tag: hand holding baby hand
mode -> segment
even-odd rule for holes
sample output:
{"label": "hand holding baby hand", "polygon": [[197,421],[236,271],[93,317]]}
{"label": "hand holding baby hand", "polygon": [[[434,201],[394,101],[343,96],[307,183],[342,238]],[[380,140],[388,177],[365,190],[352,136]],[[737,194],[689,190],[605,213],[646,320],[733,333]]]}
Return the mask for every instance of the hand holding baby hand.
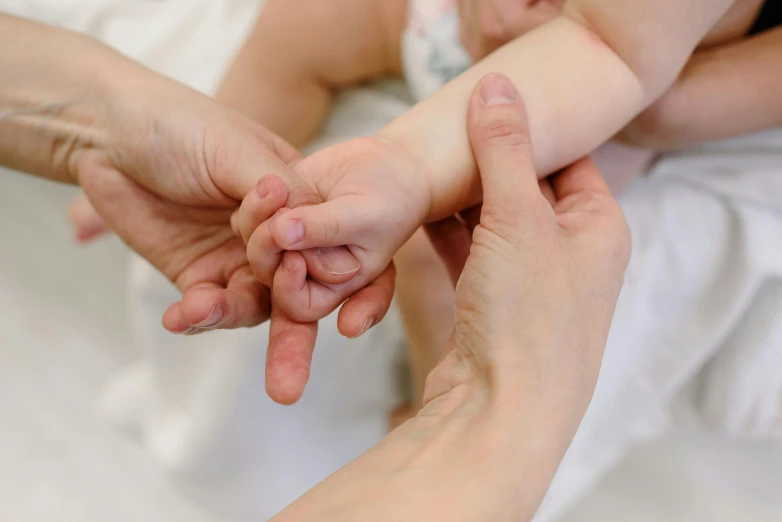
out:
{"label": "hand holding baby hand", "polygon": [[359,139],[318,153],[296,165],[295,169],[302,182],[291,189],[278,176],[268,175],[247,196],[232,220],[234,230],[247,246],[247,255],[255,277],[272,288],[272,306],[269,348],[267,352],[266,380],[267,392],[277,402],[290,405],[300,397],[307,382],[312,355],[312,344],[301,342],[300,335],[315,335],[318,321],[348,299],[339,312],[338,327],[342,334],[352,338],[360,336],[383,318],[390,306],[394,291],[395,273],[392,257],[423,221],[429,212],[429,195],[418,165],[391,142],[369,139]]}
{"label": "hand holding baby hand", "polygon": [[[418,165],[390,141],[362,138],[319,152],[296,166],[297,174],[309,182],[322,203],[315,201],[277,212],[273,218],[260,223],[256,216],[269,215],[260,207],[264,205],[253,197],[244,203],[237,219],[256,226],[247,242],[249,259],[256,276],[263,282],[271,285],[276,303],[292,318],[301,322],[315,321],[328,315],[348,297],[353,301],[360,298],[355,292],[366,287],[363,297],[378,292],[392,294],[394,276],[391,261],[395,253],[425,219],[429,211],[428,187]],[[357,270],[344,271],[341,281],[325,280],[308,268],[305,258],[307,253],[329,251],[346,247],[361,267]],[[355,324],[347,309],[342,309],[339,320],[340,331],[351,338],[360,335],[382,318],[386,310],[378,310],[379,316],[369,317],[361,324]],[[279,183],[270,175],[263,182],[277,190]]]}

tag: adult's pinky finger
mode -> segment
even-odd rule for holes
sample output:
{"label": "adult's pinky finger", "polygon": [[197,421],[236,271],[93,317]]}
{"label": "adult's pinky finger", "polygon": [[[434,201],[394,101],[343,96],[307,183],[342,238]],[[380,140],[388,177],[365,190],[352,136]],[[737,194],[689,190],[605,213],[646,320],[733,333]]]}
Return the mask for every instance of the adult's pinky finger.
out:
{"label": "adult's pinky finger", "polygon": [[199,329],[183,323],[181,319],[181,302],[178,302],[171,305],[164,314],[162,320],[162,324],[165,329],[173,334],[184,335],[191,335],[200,333]]}
{"label": "adult's pinky finger", "polygon": [[247,266],[233,275],[226,288],[216,283],[202,283],[190,288],[184,293],[181,301],[169,307],[163,318],[163,326],[172,333],[192,335],[208,330],[237,328],[254,326],[268,320],[270,312],[269,290],[257,282]]}
{"label": "adult's pinky finger", "polygon": [[393,261],[380,276],[367,286],[358,291],[343,304],[338,315],[338,328],[341,333],[351,339],[359,337],[383,319],[390,307],[393,297],[395,288],[396,270]]}
{"label": "adult's pinky finger", "polygon": [[207,286],[201,286],[190,289],[183,295],[180,307],[180,314],[181,320],[184,324],[203,329],[231,329],[255,326],[267,320],[270,314],[269,292],[267,288],[256,281],[248,268],[245,273],[235,274],[226,288]]}

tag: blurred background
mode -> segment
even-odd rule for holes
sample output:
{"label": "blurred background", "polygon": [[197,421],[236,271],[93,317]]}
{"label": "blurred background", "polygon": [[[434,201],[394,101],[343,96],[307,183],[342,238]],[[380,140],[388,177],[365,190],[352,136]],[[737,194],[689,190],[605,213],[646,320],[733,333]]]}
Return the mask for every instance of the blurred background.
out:
{"label": "blurred background", "polygon": [[[383,435],[387,414],[400,398],[393,373],[401,362],[397,319],[391,316],[384,330],[351,351],[348,368],[366,368],[371,387],[358,407],[328,386],[336,371],[326,359],[316,359],[313,389],[331,390],[340,407],[326,406],[313,396],[285,412],[267,402],[260,379],[237,371],[251,346],[252,361],[262,361],[264,331],[205,338],[192,347],[164,333],[155,317],[176,294],[111,235],[88,247],[77,246],[66,218],[67,205],[77,190],[4,171],[0,172],[0,520],[12,522],[172,521],[203,522],[258,520],[269,516]],[[782,520],[782,446],[777,432],[747,434],[738,429],[713,429],[683,407],[704,403],[701,396],[712,380],[683,382],[677,392],[659,400],[673,404],[664,422],[637,429],[631,444],[602,435],[605,463],[570,480],[567,460],[559,491],[571,491],[566,502],[553,499],[552,521],[770,522]],[[87,32],[153,68],[205,92],[212,92],[262,5],[257,0],[0,0],[0,10]],[[371,132],[406,107],[410,100],[400,84],[362,88],[343,95],[319,145]],[[216,357],[237,357],[224,370],[180,387],[176,399],[158,390],[154,378],[166,375],[143,364],[162,355],[192,353],[192,358],[214,369]],[[767,336],[764,346],[772,346],[764,365],[767,373],[782,376],[782,337]],[[763,142],[766,152],[782,153],[782,139],[777,135]],[[629,306],[619,317],[636,314],[637,320],[655,321]],[[642,249],[649,231],[639,226],[633,230]],[[325,343],[337,343],[332,327],[325,327]],[[595,423],[611,433],[615,428],[596,417]],[[589,443],[576,448],[590,455]],[[779,245],[781,235],[765,239]],[[632,227],[641,214],[628,216]],[[273,429],[263,419],[278,419]],[[361,414],[350,416],[345,411],[357,408]],[[209,409],[225,413],[202,416]],[[780,322],[773,311],[769,322]]]}

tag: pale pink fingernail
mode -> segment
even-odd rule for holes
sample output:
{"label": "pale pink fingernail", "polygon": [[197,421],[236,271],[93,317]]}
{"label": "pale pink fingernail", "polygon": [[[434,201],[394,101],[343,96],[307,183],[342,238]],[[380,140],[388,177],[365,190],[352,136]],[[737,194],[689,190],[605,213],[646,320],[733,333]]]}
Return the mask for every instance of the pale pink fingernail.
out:
{"label": "pale pink fingernail", "polygon": [[286,227],[286,239],[288,246],[293,246],[301,241],[304,237],[305,232],[303,223],[299,220],[295,219],[291,219],[288,223]]}
{"label": "pale pink fingernail", "polygon": [[209,316],[204,320],[195,326],[202,328],[211,328],[215,326],[222,320],[223,316],[223,308],[219,305],[215,305],[212,310]]}
{"label": "pale pink fingernail", "polygon": [[483,104],[488,106],[497,105],[506,105],[514,103],[517,99],[518,93],[515,87],[506,76],[497,73],[487,76],[482,82],[480,88],[480,97]]}
{"label": "pale pink fingernail", "polygon": [[363,335],[374,325],[375,321],[374,317],[370,317],[365,320],[365,321],[358,333],[350,338],[351,339],[355,339],[362,336]]}
{"label": "pale pink fingernail", "polygon": [[315,251],[324,268],[332,275],[344,275],[356,272],[360,269],[359,263],[347,250],[342,247],[330,247],[326,248],[320,248]]}
{"label": "pale pink fingernail", "polygon": [[282,264],[283,270],[288,271],[292,271],[294,268],[294,263],[290,255],[286,254],[284,254],[282,260]]}
{"label": "pale pink fingernail", "polygon": [[195,326],[191,326],[187,328],[187,330],[180,332],[177,333],[177,335],[183,335],[188,336],[193,335],[200,332],[200,328],[194,327]]}
{"label": "pale pink fingernail", "polygon": [[258,184],[256,189],[257,193],[258,196],[262,199],[264,199],[269,193],[265,180],[262,179]]}

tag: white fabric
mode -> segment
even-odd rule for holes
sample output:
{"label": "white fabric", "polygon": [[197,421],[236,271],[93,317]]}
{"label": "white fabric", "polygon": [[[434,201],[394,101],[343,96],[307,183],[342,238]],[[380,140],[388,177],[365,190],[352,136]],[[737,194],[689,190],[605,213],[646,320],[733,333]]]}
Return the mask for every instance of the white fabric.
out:
{"label": "white fabric", "polygon": [[[778,132],[669,157],[657,164],[651,176],[635,183],[622,198],[634,236],[635,248],[594,402],[557,478],[541,519],[562,512],[639,441],[664,434],[677,420],[702,421],[726,433],[779,438],[780,390],[780,280],[782,230],[780,177],[775,175],[782,158]],[[149,266],[137,261],[131,278],[135,331],[146,356],[111,386],[104,400],[108,413],[139,431],[148,448],[199,501],[241,520],[266,518],[330,472],[376,441],[384,432],[386,411],[395,403],[394,367],[400,336],[392,318],[363,340],[347,344],[335,331],[333,318],[323,321],[310,385],[303,401],[291,410],[276,406],[266,399],[262,384],[266,328],[236,332],[218,332],[196,338],[177,338],[161,331],[160,315],[177,294]],[[91,32],[136,58],[202,90],[211,90],[255,15],[259,4],[250,0],[105,0],[87,5],[78,0],[5,0],[10,11]],[[409,105],[397,91],[387,88],[361,90],[346,96],[326,130],[323,144],[371,132]]]}
{"label": "white fabric", "polygon": [[[605,360],[594,399],[538,517],[549,521],[564,510],[640,442],[668,435],[678,425],[712,431],[717,436],[748,437],[782,442],[782,255],[782,131],[774,131],[664,157],[651,170],[649,176],[635,182],[620,198],[633,234],[633,253],[606,351]],[[782,473],[775,480],[782,491]]]}
{"label": "white fabric", "polygon": [[472,62],[471,58],[459,43],[459,16],[456,0],[409,0],[408,22],[401,41],[401,54],[405,79],[415,100],[423,99],[468,68]]}

